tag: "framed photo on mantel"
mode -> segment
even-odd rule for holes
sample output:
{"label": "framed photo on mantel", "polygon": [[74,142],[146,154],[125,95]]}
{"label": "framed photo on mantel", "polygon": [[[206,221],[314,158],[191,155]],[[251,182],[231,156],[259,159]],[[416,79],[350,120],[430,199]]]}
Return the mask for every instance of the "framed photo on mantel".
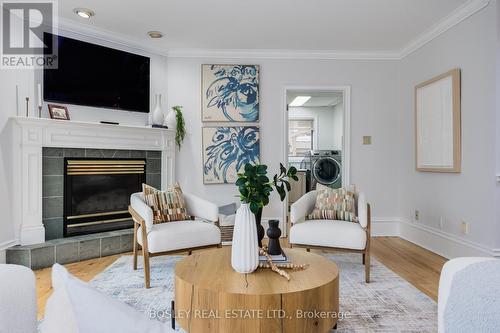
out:
{"label": "framed photo on mantel", "polygon": [[51,119],[62,120],[70,120],[69,113],[67,107],[65,106],[50,104],[48,104],[49,114]]}
{"label": "framed photo on mantel", "polygon": [[420,84],[415,87],[415,122],[416,144],[415,150],[416,154],[416,170],[423,172],[440,172],[457,173],[461,172],[461,80],[460,69],[454,69]]}

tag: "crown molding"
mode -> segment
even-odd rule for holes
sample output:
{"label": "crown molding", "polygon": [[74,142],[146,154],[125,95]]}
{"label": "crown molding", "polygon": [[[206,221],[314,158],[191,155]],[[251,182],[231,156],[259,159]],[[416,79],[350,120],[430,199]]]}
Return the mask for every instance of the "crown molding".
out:
{"label": "crown molding", "polygon": [[416,51],[425,45],[450,29],[486,7],[490,2],[490,0],[469,0],[432,27],[409,43],[400,51],[400,59],[404,58]]}
{"label": "crown molding", "polygon": [[232,50],[186,49],[173,49],[169,50],[167,56],[173,58],[240,58],[263,59],[300,59],[323,60],[399,60],[403,59],[471,16],[483,9],[489,4],[491,0],[469,0],[419,36],[410,42],[399,51],[313,51],[291,50],[258,50],[238,49]]}
{"label": "crown molding", "polygon": [[463,21],[486,7],[492,0],[469,0],[405,46],[399,50],[354,51],[350,50],[341,51],[331,50],[298,50],[248,49],[170,49],[151,45],[152,41],[139,39],[104,29],[95,27],[64,18],[59,18],[59,29],[91,38],[111,42],[129,49],[175,58],[219,58],[242,59],[279,59],[302,60],[399,60],[403,59]]}
{"label": "crown molding", "polygon": [[139,52],[145,52],[165,56],[167,55],[167,50],[161,47],[151,45],[151,40],[142,40],[112,31],[84,24],[64,18],[59,18],[58,32],[69,32],[75,34],[84,36],[89,38],[101,40],[105,42],[116,44],[125,48],[137,50]]}
{"label": "crown molding", "polygon": [[252,59],[300,59],[305,60],[309,59],[314,60],[395,60],[399,59],[399,53],[390,51],[347,51],[299,50],[287,50],[257,49],[255,50],[247,49],[172,49],[168,51],[167,56],[171,58],[223,58]]}

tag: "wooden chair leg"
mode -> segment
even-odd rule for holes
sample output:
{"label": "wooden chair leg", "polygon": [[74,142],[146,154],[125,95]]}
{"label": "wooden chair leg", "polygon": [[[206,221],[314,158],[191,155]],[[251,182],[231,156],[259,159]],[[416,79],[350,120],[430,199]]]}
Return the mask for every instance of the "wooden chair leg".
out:
{"label": "wooden chair leg", "polygon": [[145,285],[146,289],[150,289],[150,271],[149,254],[148,243],[146,229],[145,224],[141,225],[142,247],[142,251],[144,263]]}
{"label": "wooden chair leg", "polygon": [[368,283],[370,282],[370,253],[368,252],[366,252],[365,256],[364,254],[365,260],[365,282]]}
{"label": "wooden chair leg", "polygon": [[309,252],[310,252],[310,248],[306,248],[306,251]]}
{"label": "wooden chair leg", "polygon": [[144,265],[145,283],[146,289],[149,289],[150,287],[150,271],[149,258],[149,254],[147,248],[143,246],[142,251],[144,261]]}
{"label": "wooden chair leg", "polygon": [[365,255],[363,252],[362,257],[362,264],[365,265]]}
{"label": "wooden chair leg", "polygon": [[192,251],[188,251],[188,255],[191,255],[192,253]]}
{"label": "wooden chair leg", "polygon": [[133,270],[137,270],[137,254],[138,250],[137,233],[137,223],[134,222],[134,228],[133,247]]}

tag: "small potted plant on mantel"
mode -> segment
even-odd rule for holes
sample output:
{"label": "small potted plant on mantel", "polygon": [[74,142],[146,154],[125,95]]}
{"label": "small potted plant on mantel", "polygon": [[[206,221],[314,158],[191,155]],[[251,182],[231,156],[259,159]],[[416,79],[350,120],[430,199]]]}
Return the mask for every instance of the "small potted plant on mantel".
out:
{"label": "small potted plant on mantel", "polygon": [[269,197],[273,189],[277,191],[282,202],[286,197],[286,193],[291,190],[290,179],[297,181],[297,169],[292,166],[287,170],[280,162],[280,173],[274,175],[272,182],[267,176],[267,165],[260,164],[254,165],[247,163],[244,168],[244,173],[238,173],[236,185],[240,194],[241,205],[236,214],[232,246],[232,266],[235,271],[242,273],[249,273],[254,271],[258,267],[259,261],[259,249],[262,245],[262,239],[264,235],[264,229],[261,224],[262,208],[269,204]]}

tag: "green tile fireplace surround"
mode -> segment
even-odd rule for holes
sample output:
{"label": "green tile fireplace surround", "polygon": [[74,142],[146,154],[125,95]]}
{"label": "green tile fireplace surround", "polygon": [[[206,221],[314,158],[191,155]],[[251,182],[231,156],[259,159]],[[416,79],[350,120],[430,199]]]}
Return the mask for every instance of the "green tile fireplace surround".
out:
{"label": "green tile fireplace surround", "polygon": [[42,210],[43,222],[45,229],[45,239],[48,240],[63,238],[63,201],[64,157],[116,158],[146,158],[146,183],[157,188],[161,188],[161,151],[153,151],[123,150],[95,149],[54,148],[53,148],[43,148],[42,155],[43,160],[42,167]]}

